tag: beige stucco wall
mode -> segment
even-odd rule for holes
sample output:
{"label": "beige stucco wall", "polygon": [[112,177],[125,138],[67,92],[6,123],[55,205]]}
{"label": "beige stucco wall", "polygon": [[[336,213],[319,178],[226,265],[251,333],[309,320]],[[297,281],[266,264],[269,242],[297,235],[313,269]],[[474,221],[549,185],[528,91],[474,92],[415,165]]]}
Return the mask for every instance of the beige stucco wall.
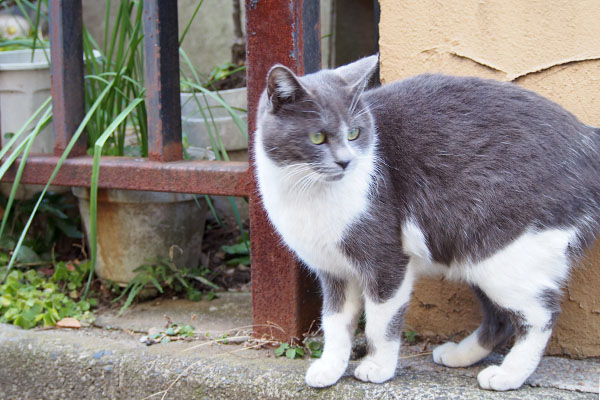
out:
{"label": "beige stucco wall", "polygon": [[[384,83],[426,72],[439,72],[456,75],[473,75],[514,82],[558,102],[586,123],[600,127],[600,2],[596,0],[463,0],[455,1],[421,0],[416,1],[380,0],[381,11],[380,34],[381,78]],[[584,266],[574,270],[570,284],[565,289],[562,313],[548,349],[549,353],[576,356],[600,356],[600,244],[588,253],[590,254]],[[417,286],[407,321],[408,326],[426,336],[444,338],[462,336],[477,327],[480,313],[476,302],[467,287],[438,280],[423,280]]]}

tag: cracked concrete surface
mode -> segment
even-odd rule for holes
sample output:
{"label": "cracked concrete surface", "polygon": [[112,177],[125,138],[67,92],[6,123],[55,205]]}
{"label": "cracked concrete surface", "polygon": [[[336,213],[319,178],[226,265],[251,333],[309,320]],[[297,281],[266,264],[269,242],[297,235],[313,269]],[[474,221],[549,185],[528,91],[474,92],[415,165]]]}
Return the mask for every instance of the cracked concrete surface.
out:
{"label": "cracked concrete surface", "polygon": [[[304,382],[304,373],[311,360],[292,360],[274,357],[271,349],[249,349],[247,344],[214,344],[208,340],[228,332],[247,332],[250,318],[250,296],[246,293],[225,293],[216,301],[195,303],[182,300],[164,300],[138,304],[119,319],[114,310],[100,315],[95,326],[74,330],[23,330],[7,325],[0,325],[0,399],[9,399],[246,399],[496,399],[597,399],[600,370],[600,359],[574,360],[546,356],[537,371],[519,391],[501,393],[479,390],[475,377],[480,370],[502,358],[495,354],[484,362],[469,368],[450,369],[433,364],[430,354],[419,354],[420,346],[406,346],[401,353],[401,367],[392,381],[379,385],[361,383],[351,376],[358,361],[352,361],[347,373],[336,386],[325,389],[308,388]],[[151,327],[164,327],[166,314],[173,322],[192,323],[201,338],[193,341],[181,341],[147,347],[139,342],[139,337]]]}

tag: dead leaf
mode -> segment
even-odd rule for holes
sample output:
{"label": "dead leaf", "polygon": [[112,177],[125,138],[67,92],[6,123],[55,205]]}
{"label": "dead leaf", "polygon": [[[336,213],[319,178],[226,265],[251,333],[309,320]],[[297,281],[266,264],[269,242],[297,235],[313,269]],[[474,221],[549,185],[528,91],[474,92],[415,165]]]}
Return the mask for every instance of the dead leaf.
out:
{"label": "dead leaf", "polygon": [[65,317],[56,323],[56,326],[62,328],[70,328],[77,329],[81,328],[81,324],[80,321],[74,318],[70,317]]}

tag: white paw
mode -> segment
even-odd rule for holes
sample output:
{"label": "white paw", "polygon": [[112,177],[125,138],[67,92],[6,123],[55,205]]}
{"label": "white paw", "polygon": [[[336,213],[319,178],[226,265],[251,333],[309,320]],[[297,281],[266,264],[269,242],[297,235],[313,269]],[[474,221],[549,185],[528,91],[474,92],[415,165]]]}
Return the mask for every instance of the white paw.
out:
{"label": "white paw", "polygon": [[433,359],[435,363],[449,367],[466,367],[473,364],[472,360],[468,357],[469,355],[460,350],[458,344],[452,342],[448,342],[444,344],[437,347],[433,350]]}
{"label": "white paw", "polygon": [[390,379],[394,376],[395,370],[395,365],[390,366],[388,365],[380,365],[372,360],[367,358],[361,362],[354,372],[354,376],[358,379],[365,382],[380,383],[384,382]]}
{"label": "white paw", "polygon": [[319,359],[311,364],[306,373],[305,380],[308,385],[312,387],[325,387],[333,385],[339,380],[346,370],[347,363],[337,362],[329,362],[323,359]]}
{"label": "white paw", "polygon": [[528,376],[521,376],[524,375],[515,372],[511,373],[506,371],[499,366],[491,366],[486,368],[479,373],[477,378],[481,388],[490,390],[503,391],[517,389],[524,383]]}
{"label": "white paw", "polygon": [[457,355],[459,355],[457,349],[458,345],[452,342],[448,342],[436,347],[433,351],[433,359],[436,364],[438,364],[450,367],[459,367],[463,365],[458,365]]}

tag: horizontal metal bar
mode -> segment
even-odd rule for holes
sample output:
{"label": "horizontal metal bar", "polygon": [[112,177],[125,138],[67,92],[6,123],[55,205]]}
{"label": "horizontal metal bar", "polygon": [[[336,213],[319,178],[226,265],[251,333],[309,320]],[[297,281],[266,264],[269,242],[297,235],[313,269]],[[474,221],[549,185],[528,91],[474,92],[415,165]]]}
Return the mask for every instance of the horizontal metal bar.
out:
{"label": "horizontal metal bar", "polygon": [[[107,157],[102,158],[100,164],[99,187],[111,189],[125,189],[218,195],[249,196],[248,171],[248,162],[193,161],[179,161],[164,163],[143,158],[117,157]],[[90,187],[92,167],[92,157],[85,156],[81,157],[68,158],[51,184],[59,186],[75,186]],[[33,155],[28,158],[21,180],[22,183],[37,184],[45,184],[49,179],[60,158],[47,155]],[[1,181],[12,182],[19,163],[20,158],[7,172]]]}

